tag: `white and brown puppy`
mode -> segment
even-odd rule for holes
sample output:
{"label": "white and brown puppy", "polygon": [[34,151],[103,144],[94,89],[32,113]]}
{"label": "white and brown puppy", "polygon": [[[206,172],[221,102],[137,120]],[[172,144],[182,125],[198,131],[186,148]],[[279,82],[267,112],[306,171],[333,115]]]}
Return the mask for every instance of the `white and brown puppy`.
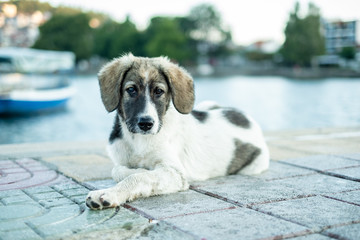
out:
{"label": "white and brown puppy", "polygon": [[112,172],[112,178],[119,183],[111,188],[89,192],[86,201],[87,206],[93,209],[101,209],[116,206],[139,197],[171,193],[188,189],[190,181],[197,181],[230,174],[257,174],[267,169],[269,164],[269,153],[260,128],[252,119],[242,113],[230,108],[222,108],[214,104],[204,103],[197,110],[193,110],[194,98],[194,89],[192,77],[182,68],[172,63],[165,57],[153,58],[140,58],[129,54],[122,57],[115,59],[103,67],[98,75],[102,100],[107,112],[117,111],[115,121],[107,149],[110,157],[114,164]]}

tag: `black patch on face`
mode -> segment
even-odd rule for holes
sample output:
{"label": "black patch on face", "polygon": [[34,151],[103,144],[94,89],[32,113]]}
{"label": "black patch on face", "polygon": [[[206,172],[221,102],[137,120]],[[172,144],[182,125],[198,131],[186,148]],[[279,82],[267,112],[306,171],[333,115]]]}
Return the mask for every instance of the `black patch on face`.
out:
{"label": "black patch on face", "polygon": [[243,168],[247,166],[251,163],[260,155],[261,151],[259,148],[249,143],[244,143],[239,140],[235,139],[234,141],[235,147],[234,155],[232,160],[229,166],[228,165],[227,173],[230,174],[234,174],[236,173]]}
{"label": "black patch on face", "polygon": [[233,109],[227,109],[223,111],[224,116],[226,117],[228,121],[235,125],[239,127],[246,128],[250,128],[250,122],[245,116],[245,115],[238,111]]}
{"label": "black patch on face", "polygon": [[133,133],[137,133],[137,127],[139,119],[138,118],[140,113],[144,112],[144,110],[146,106],[146,100],[145,93],[143,93],[138,96],[138,97],[130,99],[124,103],[124,106],[123,106],[126,118],[126,120],[125,121],[129,131]]}
{"label": "black patch on face", "polygon": [[122,139],[123,137],[122,129],[120,123],[118,115],[116,115],[115,118],[114,124],[109,138],[109,142],[112,143],[117,139]]}
{"label": "black patch on face", "polygon": [[195,118],[202,123],[204,123],[208,117],[208,112],[200,111],[193,110],[191,113],[194,118]]}

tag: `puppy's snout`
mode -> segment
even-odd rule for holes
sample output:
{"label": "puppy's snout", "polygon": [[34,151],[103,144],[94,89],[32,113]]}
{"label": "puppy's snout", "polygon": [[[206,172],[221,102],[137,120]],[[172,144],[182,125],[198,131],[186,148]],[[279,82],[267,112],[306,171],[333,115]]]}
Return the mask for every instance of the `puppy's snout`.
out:
{"label": "puppy's snout", "polygon": [[139,117],[138,125],[140,129],[144,131],[148,131],[152,128],[154,124],[154,120],[150,117],[141,117],[140,119]]}

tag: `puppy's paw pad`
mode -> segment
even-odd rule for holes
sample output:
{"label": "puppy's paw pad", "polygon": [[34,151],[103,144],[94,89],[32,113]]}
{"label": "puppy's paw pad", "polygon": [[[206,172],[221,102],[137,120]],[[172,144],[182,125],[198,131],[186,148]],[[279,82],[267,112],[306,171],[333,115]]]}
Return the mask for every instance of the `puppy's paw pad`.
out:
{"label": "puppy's paw pad", "polygon": [[116,207],[120,205],[120,203],[116,195],[112,192],[105,192],[104,194],[100,196],[100,200],[101,204],[105,207]]}
{"label": "puppy's paw pad", "polygon": [[100,210],[105,208],[116,207],[120,205],[120,203],[117,198],[115,193],[108,189],[104,189],[106,190],[90,191],[86,199],[86,206],[94,210]]}

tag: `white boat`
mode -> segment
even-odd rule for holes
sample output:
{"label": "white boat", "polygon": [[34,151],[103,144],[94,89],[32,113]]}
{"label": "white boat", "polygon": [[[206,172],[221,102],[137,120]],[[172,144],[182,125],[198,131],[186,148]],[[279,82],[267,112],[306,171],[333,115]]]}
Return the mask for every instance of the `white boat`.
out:
{"label": "white boat", "polygon": [[74,94],[75,90],[67,80],[65,73],[68,73],[74,70],[75,57],[73,53],[17,48],[0,48],[0,114],[26,114],[47,111],[57,109],[65,106],[67,102]]}
{"label": "white boat", "polygon": [[[68,101],[75,93],[75,89],[67,82],[62,78],[57,78],[53,76],[45,75],[34,75],[8,74],[0,76],[0,114],[25,114],[42,112],[61,108],[65,106]],[[11,84],[3,84],[9,81],[11,81]]]}

